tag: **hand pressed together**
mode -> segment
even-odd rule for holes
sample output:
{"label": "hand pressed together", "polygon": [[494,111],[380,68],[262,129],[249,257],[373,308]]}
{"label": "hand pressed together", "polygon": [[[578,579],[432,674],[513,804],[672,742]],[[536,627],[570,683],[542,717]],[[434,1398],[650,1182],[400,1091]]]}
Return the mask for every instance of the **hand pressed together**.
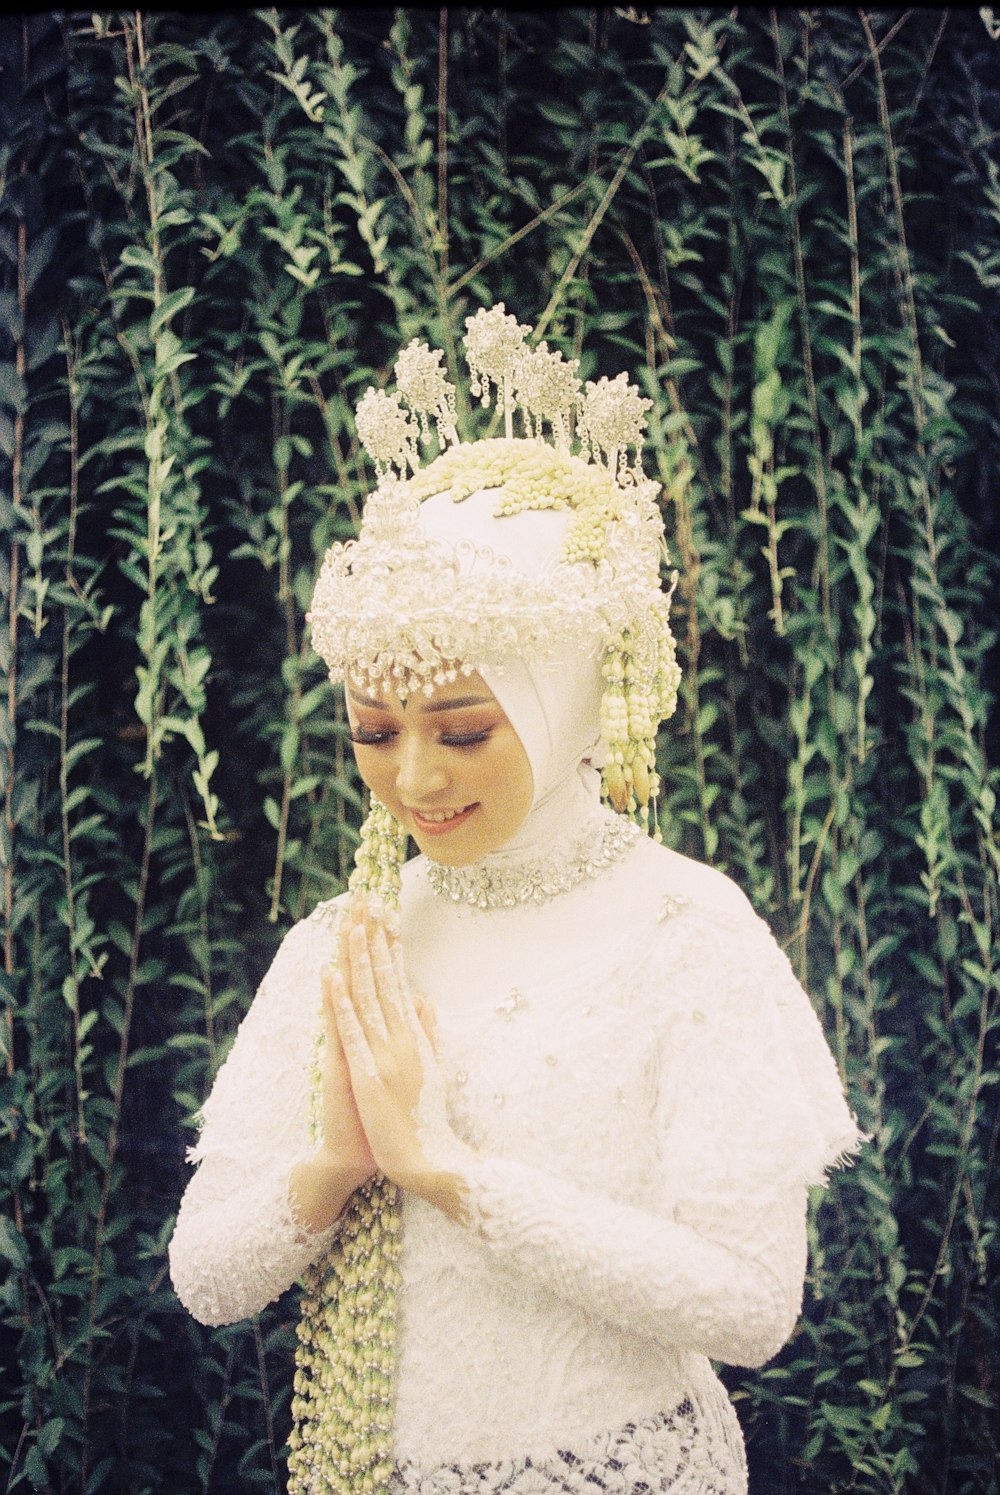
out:
{"label": "hand pressed together", "polygon": [[375,902],[357,899],[341,923],[338,961],[325,978],[324,991],[349,1071],[351,1089],[362,1129],[377,1167],[401,1187],[419,1194],[458,1219],[462,1214],[459,1171],[467,1150],[454,1134],[447,1120],[444,1082],[424,1022],[406,976],[395,921]]}

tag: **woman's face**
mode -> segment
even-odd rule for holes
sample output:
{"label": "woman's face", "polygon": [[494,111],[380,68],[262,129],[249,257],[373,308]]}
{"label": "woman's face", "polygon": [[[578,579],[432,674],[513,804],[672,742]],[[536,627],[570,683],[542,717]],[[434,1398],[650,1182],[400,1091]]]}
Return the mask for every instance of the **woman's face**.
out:
{"label": "woman's face", "polygon": [[412,695],[403,704],[391,688],[347,685],[346,697],[354,750],[361,776],[373,794],[382,801],[429,858],[449,866],[463,867],[500,848],[519,828],[532,805],[533,779],[527,755],[507,716],[478,673],[435,688],[434,696]]}

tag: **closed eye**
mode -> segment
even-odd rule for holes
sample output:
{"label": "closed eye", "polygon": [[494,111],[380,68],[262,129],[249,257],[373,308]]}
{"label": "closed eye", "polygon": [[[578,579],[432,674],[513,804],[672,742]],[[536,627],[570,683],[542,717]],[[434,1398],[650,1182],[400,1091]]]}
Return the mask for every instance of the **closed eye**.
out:
{"label": "closed eye", "polygon": [[354,725],[349,730],[349,737],[352,742],[358,745],[369,746],[378,746],[387,744],[398,734],[392,729],[375,729]]}
{"label": "closed eye", "polygon": [[452,747],[472,747],[486,742],[491,735],[491,728],[479,732],[459,734],[453,733],[443,734],[439,740],[442,745]]}

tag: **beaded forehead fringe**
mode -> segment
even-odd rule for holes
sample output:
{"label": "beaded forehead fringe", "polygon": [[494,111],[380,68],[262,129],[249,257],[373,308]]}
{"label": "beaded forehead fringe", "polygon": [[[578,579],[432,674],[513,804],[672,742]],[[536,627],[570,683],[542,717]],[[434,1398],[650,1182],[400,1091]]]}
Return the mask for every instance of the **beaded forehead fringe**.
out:
{"label": "beaded forehead fringe", "polygon": [[[679,674],[659,566],[666,557],[655,485],[645,477],[637,454],[649,402],[622,375],[580,387],[576,362],[525,341],[529,331],[499,304],[466,320],[471,393],[488,408],[494,390],[506,431],[503,438],[458,442],[455,390],[444,374],[441,352],[413,340],[396,362],[397,393],[368,390],[357,409],[357,429],[375,464],[380,484],[368,500],[359,540],[330,547],[318,579],[309,616],[314,646],[336,681],[431,694],[436,685],[512,656],[530,660],[571,639],[600,651],[605,685],[601,707],[603,797],[649,829],[649,804],[658,789],[654,758],[656,728],[675,709]],[[300,1315],[289,1450],[289,1495],[387,1495],[393,1466],[392,1420],[401,1206],[397,1187],[379,1174],[354,1196],[334,1245],[307,1273]],[[518,573],[506,557],[470,545],[449,547],[423,533],[419,520],[422,499],[447,492],[456,503],[482,490],[497,492],[496,516],[546,509],[572,510],[559,563],[539,580]],[[407,837],[385,806],[374,800],[362,832],[349,889],[397,903]],[[318,1136],[323,1055],[319,1037],[312,1079],[313,1123]],[[420,445],[430,441],[434,421],[439,455],[421,469]],[[525,434],[513,435],[516,414]]]}

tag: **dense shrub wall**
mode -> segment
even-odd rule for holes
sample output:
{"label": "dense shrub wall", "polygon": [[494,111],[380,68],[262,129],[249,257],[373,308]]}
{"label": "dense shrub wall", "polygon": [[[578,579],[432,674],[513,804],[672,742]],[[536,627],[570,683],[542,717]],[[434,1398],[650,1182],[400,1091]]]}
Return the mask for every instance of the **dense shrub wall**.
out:
{"label": "dense shrub wall", "polygon": [[617,9],[44,13],[0,21],[0,665],[0,885],[2,1041],[0,1441],[6,1487],[60,1493],[280,1490],[295,1296],[246,1326],[206,1331],[173,1298],[164,1260],[195,1110],[284,928],[344,884],[361,808],[338,703],[309,647],[302,618],[323,548],[351,530],[372,475],[355,440],[352,405],[413,334],[431,335],[454,366],[466,314],[499,299],[595,376],[628,368],[653,400],[647,465],[662,477],[685,680],[680,711],[661,741],[666,841],[730,871],[775,926],[810,988],[872,1144],[818,1208],[802,1332],[762,1374],[733,1374],[758,1492],[983,1492],[996,1489],[997,1194],[996,768],[991,766],[989,665],[996,666],[997,482],[1000,445],[1000,28],[991,11]]}

